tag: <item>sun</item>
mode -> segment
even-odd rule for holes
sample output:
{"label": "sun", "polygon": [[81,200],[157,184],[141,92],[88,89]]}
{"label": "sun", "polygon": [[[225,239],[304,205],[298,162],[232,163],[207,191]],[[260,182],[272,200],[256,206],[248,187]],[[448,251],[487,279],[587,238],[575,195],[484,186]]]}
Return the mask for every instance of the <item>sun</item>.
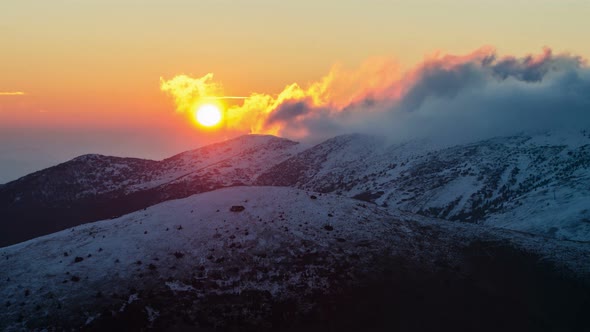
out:
{"label": "sun", "polygon": [[194,115],[196,121],[201,125],[205,127],[212,127],[220,123],[222,118],[222,114],[220,109],[218,106],[211,104],[205,104],[200,106],[197,110]]}

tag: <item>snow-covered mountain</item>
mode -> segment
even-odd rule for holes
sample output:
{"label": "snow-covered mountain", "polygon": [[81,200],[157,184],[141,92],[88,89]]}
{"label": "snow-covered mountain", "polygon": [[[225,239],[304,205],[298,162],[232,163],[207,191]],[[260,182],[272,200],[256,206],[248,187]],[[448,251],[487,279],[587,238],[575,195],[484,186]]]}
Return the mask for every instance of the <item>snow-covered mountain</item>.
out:
{"label": "snow-covered mountain", "polygon": [[291,186],[314,191],[337,193],[376,203],[393,211],[401,210],[454,221],[474,222],[544,235],[550,237],[590,242],[590,131],[563,131],[489,139],[474,143],[442,148],[431,142],[421,141],[390,145],[373,137],[358,135],[339,136],[304,151],[276,165],[257,179],[257,185]]}
{"label": "snow-covered mountain", "polygon": [[161,161],[156,161],[95,155],[85,155],[64,163],[29,175],[0,187],[0,246],[11,244],[87,222],[118,216],[170,199],[185,197],[193,194],[228,186],[252,184],[256,177],[270,167],[303,150],[302,144],[272,136],[248,135],[179,154]]}
{"label": "snow-covered mountain", "polygon": [[327,193],[335,193],[385,206],[393,212],[400,210],[448,220],[483,224],[538,234],[548,237],[580,241],[590,241],[590,131],[561,131],[496,138],[468,144],[445,146],[433,141],[412,141],[401,144],[389,144],[385,139],[358,134],[339,136],[311,147],[291,141],[271,136],[250,135],[186,152],[162,161],[154,161],[93,155],[82,156],[65,163],[27,176],[0,187],[0,247],[83,223],[118,216],[168,200],[225,187],[241,185],[286,186]]}
{"label": "snow-covered mountain", "polygon": [[142,330],[152,328],[158,330],[221,330],[265,331],[270,330],[341,331],[438,330],[450,328],[461,331],[568,330],[589,326],[588,304],[590,244],[554,240],[467,223],[447,222],[400,212],[396,214],[382,207],[337,195],[314,193],[291,188],[267,187],[233,187],[169,201],[117,218],[83,225],[0,249],[0,330]]}

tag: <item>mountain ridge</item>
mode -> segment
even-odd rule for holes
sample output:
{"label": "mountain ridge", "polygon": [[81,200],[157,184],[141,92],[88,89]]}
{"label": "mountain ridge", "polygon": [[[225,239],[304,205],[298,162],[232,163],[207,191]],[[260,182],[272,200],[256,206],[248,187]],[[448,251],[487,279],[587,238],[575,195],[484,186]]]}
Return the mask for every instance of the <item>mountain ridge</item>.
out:
{"label": "mountain ridge", "polygon": [[[395,144],[350,163],[345,167],[339,167],[347,161],[341,156],[347,152],[346,139],[336,142],[326,141],[270,168],[268,172],[257,179],[256,185],[269,185],[292,186],[302,189],[338,193],[388,207],[392,210],[402,210],[448,220],[483,223],[560,238],[586,241],[590,239],[590,223],[585,222],[590,216],[590,212],[587,208],[590,196],[590,135],[587,131],[561,133],[548,133],[495,138],[468,144],[433,149],[428,143],[423,151],[415,150],[416,145]],[[315,151],[329,151],[329,156],[324,153],[314,154]],[[540,219],[538,223],[531,222],[535,218]]]}
{"label": "mountain ridge", "polygon": [[195,193],[207,191],[226,186],[247,185],[252,178],[274,162],[278,162],[299,151],[302,144],[273,136],[247,135],[223,142],[184,152],[160,161],[104,156],[94,154],[84,155],[50,168],[33,173],[0,187],[0,217],[0,246],[56,231],[82,223],[108,218],[138,210],[169,199],[185,197]]}
{"label": "mountain ridge", "polygon": [[[312,146],[268,135],[248,135],[178,154],[160,161],[104,156],[93,154],[77,157],[68,162],[29,175],[0,187],[0,216],[5,216],[0,224],[0,246],[16,242],[83,223],[109,218],[139,210],[160,202],[225,187],[246,185],[287,186],[320,192],[339,194],[387,207],[391,211],[401,210],[446,220],[479,223],[568,240],[590,241],[590,210],[586,207],[590,194],[590,133],[586,131],[557,131],[495,138],[454,146],[424,140],[393,144],[385,138],[359,134],[341,135]],[[20,220],[22,226],[14,227],[10,220]]]}
{"label": "mountain ridge", "polygon": [[86,224],[0,249],[0,297],[4,299],[0,313],[0,328],[15,331],[35,329],[168,329],[195,328],[257,331],[286,330],[324,330],[327,322],[344,331],[373,327],[379,330],[389,330],[400,325],[413,330],[439,330],[441,326],[463,330],[571,329],[589,324],[587,315],[578,312],[588,298],[583,290],[590,286],[589,245],[550,240],[472,224],[447,222],[405,214],[395,217],[387,209],[338,195],[316,193],[293,188],[248,186],[225,188],[165,202],[113,219]]}

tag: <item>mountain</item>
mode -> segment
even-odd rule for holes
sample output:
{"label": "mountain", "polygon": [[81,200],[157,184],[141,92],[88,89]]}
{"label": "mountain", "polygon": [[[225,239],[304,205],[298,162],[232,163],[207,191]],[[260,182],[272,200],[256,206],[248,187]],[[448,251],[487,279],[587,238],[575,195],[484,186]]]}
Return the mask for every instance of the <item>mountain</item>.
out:
{"label": "mountain", "polygon": [[248,185],[265,170],[302,150],[302,144],[272,136],[248,135],[179,154],[161,161],[157,161],[96,155],[84,155],[64,163],[29,175],[0,187],[0,246],[16,243],[83,223],[112,217],[139,210],[151,205],[170,199],[185,197],[193,194],[227,186]]}
{"label": "mountain", "polygon": [[590,244],[554,240],[474,224],[443,221],[401,212],[396,214],[385,208],[337,195],[316,193],[285,187],[232,187],[168,201],[117,218],[87,224],[0,249],[0,330],[157,330],[326,331],[452,330],[463,331],[581,330],[589,326]]}
{"label": "mountain", "polygon": [[427,141],[414,141],[403,144],[390,144],[377,138],[363,135],[349,135],[336,137],[304,151],[272,167],[255,181],[257,185],[289,186],[327,193],[337,193],[385,206],[392,211],[401,210],[448,220],[483,224],[538,234],[549,237],[580,241],[590,241],[590,131],[561,131],[490,139],[478,142],[447,147]]}
{"label": "mountain", "polygon": [[335,193],[384,206],[393,212],[400,210],[451,221],[475,223],[533,233],[546,237],[577,241],[590,241],[590,131],[556,131],[495,138],[472,143],[449,146],[437,141],[416,140],[394,145],[383,138],[355,134],[336,137],[311,147],[292,141],[272,136],[249,135],[183,153],[161,161],[91,155],[85,155],[51,168],[34,173],[0,187],[0,246],[16,243],[83,223],[119,216],[168,200],[225,187],[242,185],[285,186],[325,193]]}

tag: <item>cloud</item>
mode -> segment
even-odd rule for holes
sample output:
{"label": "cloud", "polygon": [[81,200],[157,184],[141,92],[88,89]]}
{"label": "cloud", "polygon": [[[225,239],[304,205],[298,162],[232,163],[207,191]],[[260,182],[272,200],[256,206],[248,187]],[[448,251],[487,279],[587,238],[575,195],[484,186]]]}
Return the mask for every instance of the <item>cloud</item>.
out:
{"label": "cloud", "polygon": [[14,92],[1,92],[0,90],[0,96],[21,96],[26,94],[23,92],[18,91]]}
{"label": "cloud", "polygon": [[[458,140],[476,139],[499,135],[507,135],[522,131],[532,131],[562,128],[590,128],[590,70],[582,57],[566,54],[555,54],[547,47],[540,54],[521,57],[499,56],[492,47],[484,47],[465,55],[434,54],[409,69],[403,70],[391,59],[369,59],[356,70],[347,70],[337,64],[325,77],[304,87],[294,83],[287,86],[278,95],[254,94],[245,99],[243,104],[230,107],[226,113],[227,129],[257,133],[268,133],[298,139],[317,140],[344,133],[361,132],[384,135],[399,140],[418,137],[435,136]],[[212,82],[212,75],[208,74],[183,88],[191,93],[173,93],[178,110],[186,110],[186,99],[193,101],[204,96],[222,94],[221,86]],[[162,81],[163,91],[171,91],[166,81]],[[183,83],[190,78],[181,75]],[[199,89],[199,84],[211,85]]]}
{"label": "cloud", "polygon": [[565,55],[554,57],[550,48],[545,47],[542,53],[536,56],[530,55],[520,59],[510,56],[508,56],[494,63],[492,58],[490,62],[493,73],[503,79],[510,77],[514,77],[522,81],[529,82],[540,82],[546,74],[553,69],[574,69],[584,62],[582,58]]}
{"label": "cloud", "polygon": [[290,101],[289,102],[285,102],[279,105],[276,110],[269,115],[266,122],[270,124],[278,122],[286,122],[295,120],[298,117],[304,116],[312,110],[305,101],[298,101],[294,102]]}
{"label": "cloud", "polygon": [[186,75],[178,75],[168,81],[160,77],[161,85],[161,90],[174,97],[178,112],[184,112],[192,110],[197,102],[204,98],[216,96],[222,92],[222,85],[213,81],[213,73],[209,73],[200,78],[192,78]]}

